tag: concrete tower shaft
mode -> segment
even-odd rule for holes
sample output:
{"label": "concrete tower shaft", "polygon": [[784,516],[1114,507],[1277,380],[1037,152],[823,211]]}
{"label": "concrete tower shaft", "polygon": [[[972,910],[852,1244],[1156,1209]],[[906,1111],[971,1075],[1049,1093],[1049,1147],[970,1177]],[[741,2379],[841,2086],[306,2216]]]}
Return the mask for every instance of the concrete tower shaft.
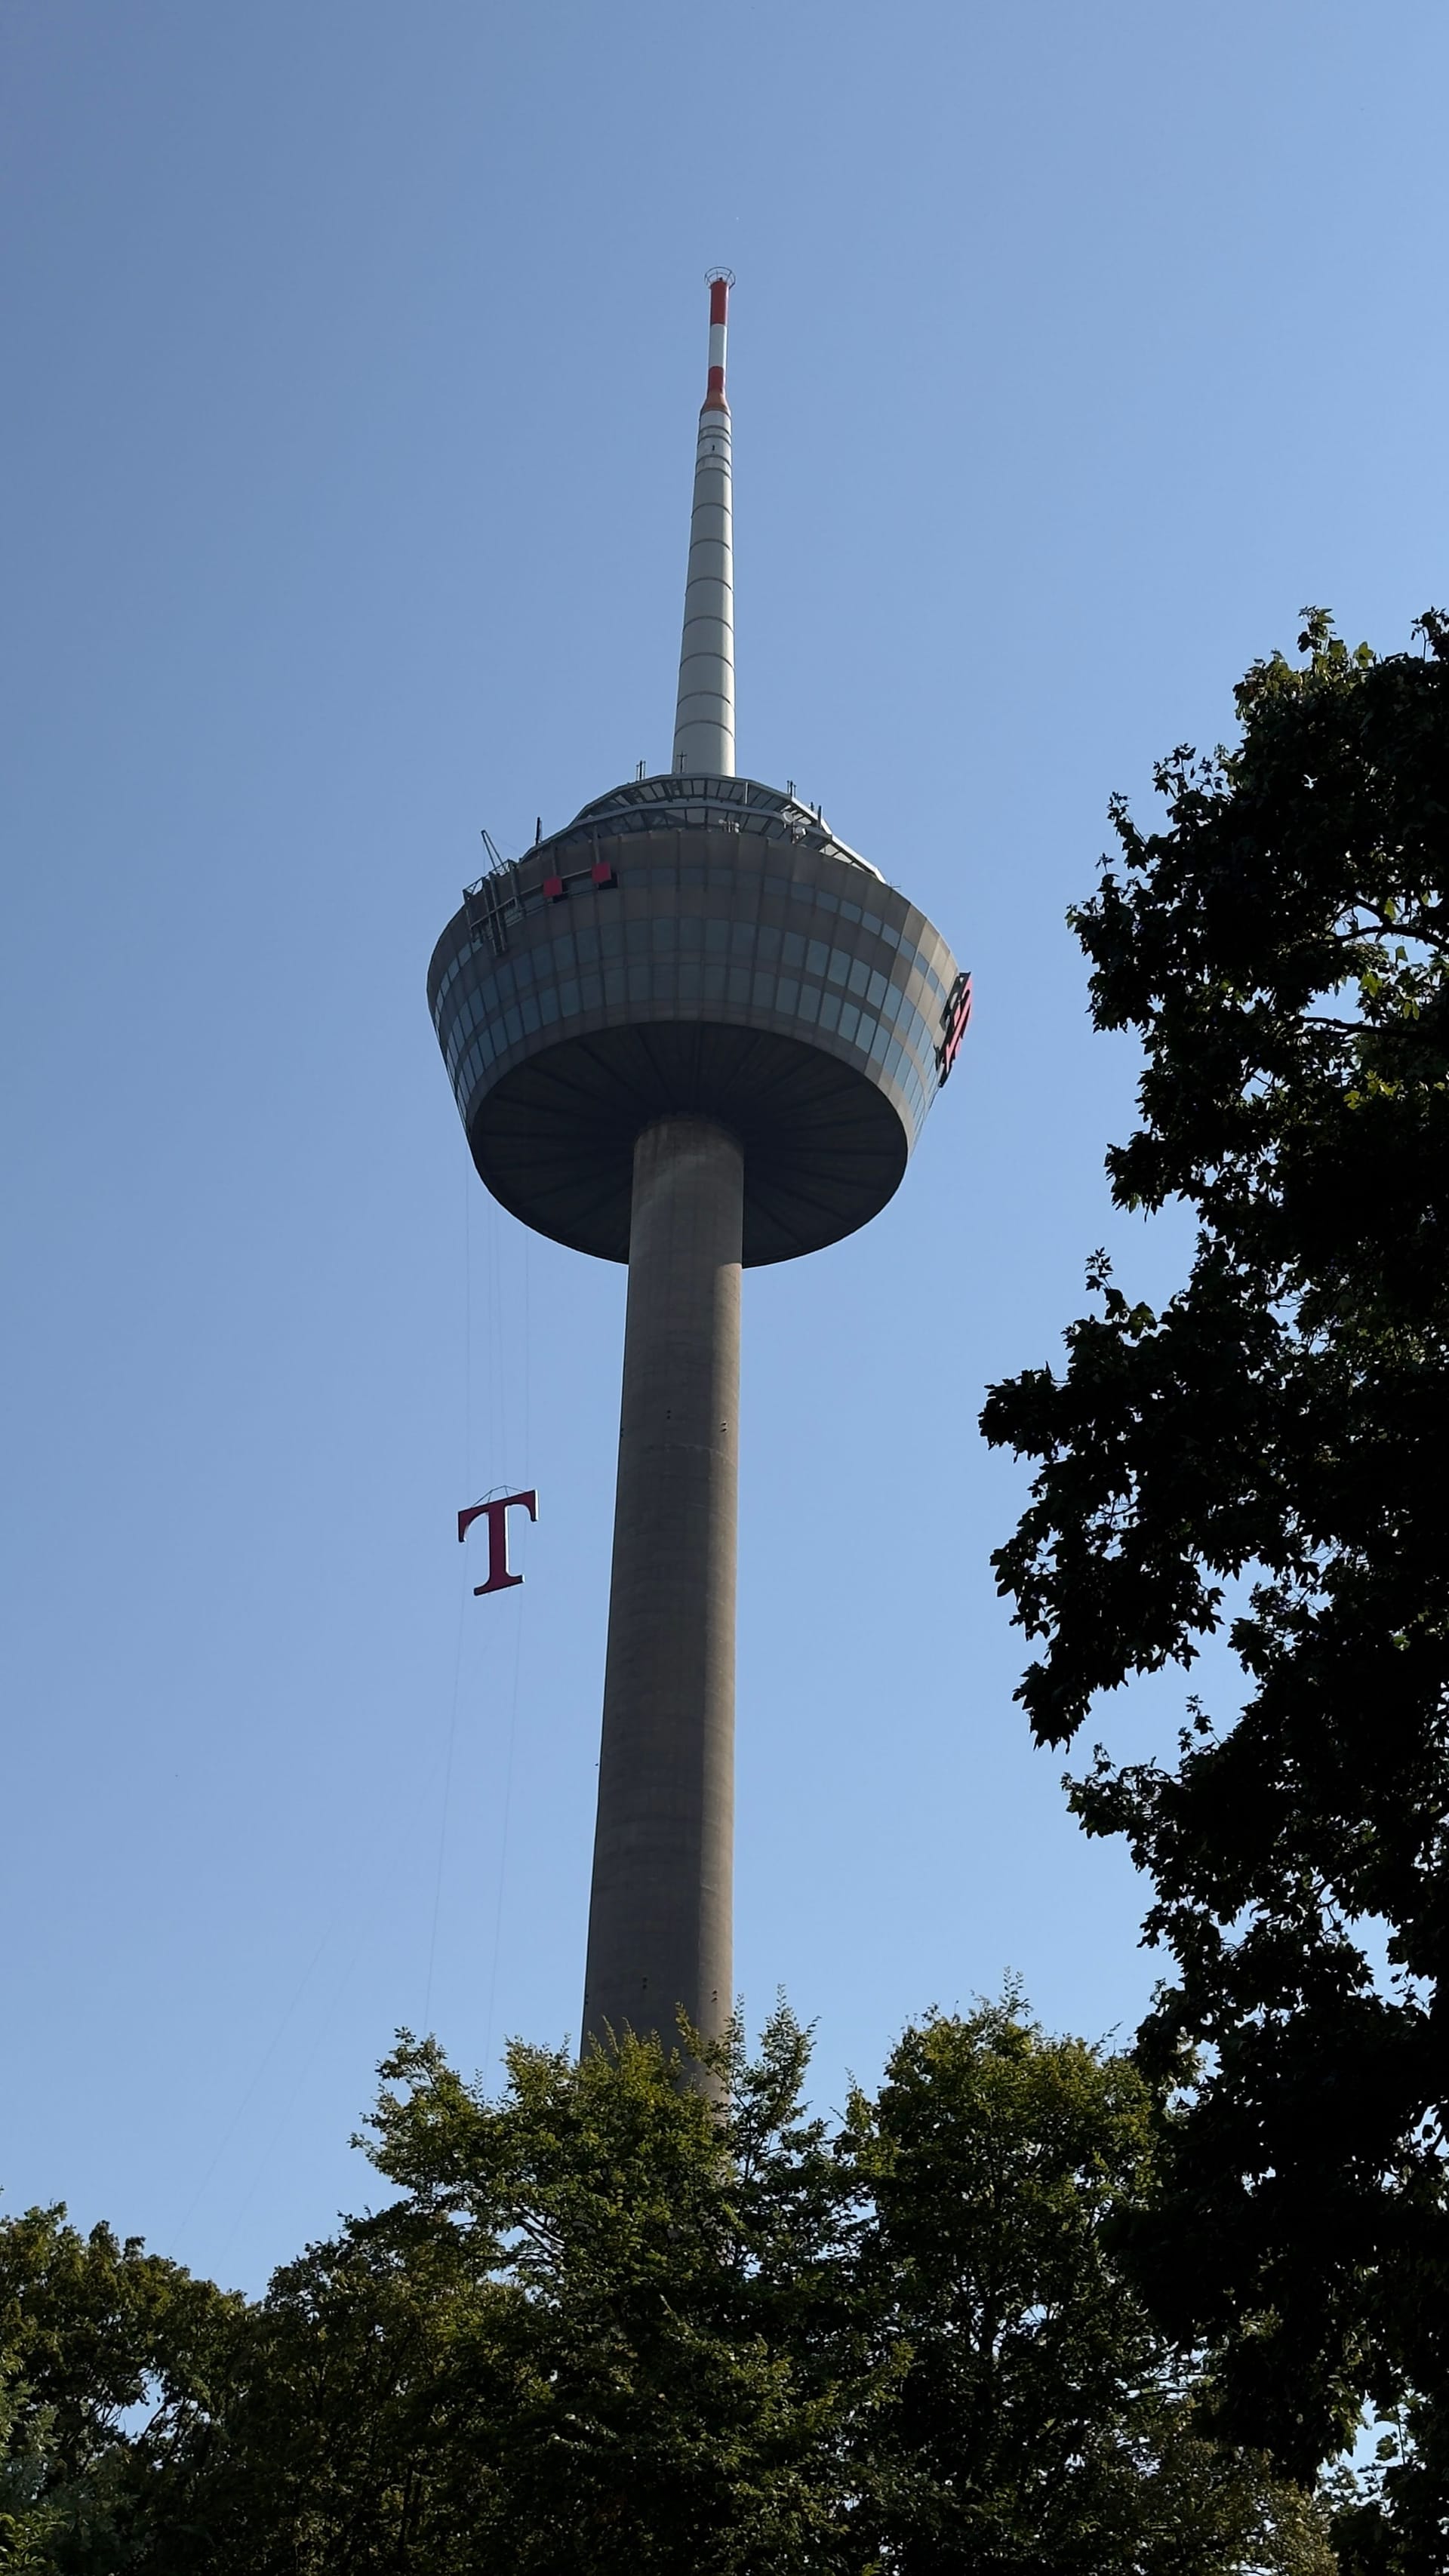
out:
{"label": "concrete tower shaft", "polygon": [[674,775],[733,776],[735,763],[731,426],[725,387],[729,272],[717,272],[710,278],[710,325],[707,388],[699,424],[672,764]]}
{"label": "concrete tower shaft", "polygon": [[586,2035],[657,2029],[672,2041],[680,2005],[706,2038],[720,2037],[731,2010],[735,1621],[739,1371],[744,1157],[737,1139],[709,1120],[681,1115],[645,1127],[635,1144],[625,1348],[601,1752],[584,2005]]}

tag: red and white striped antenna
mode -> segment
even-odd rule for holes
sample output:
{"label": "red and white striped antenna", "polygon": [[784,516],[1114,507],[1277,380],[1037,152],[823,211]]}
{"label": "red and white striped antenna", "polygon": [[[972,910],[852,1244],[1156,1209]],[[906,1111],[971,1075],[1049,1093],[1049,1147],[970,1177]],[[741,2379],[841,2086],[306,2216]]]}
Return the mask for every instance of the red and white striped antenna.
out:
{"label": "red and white striped antenna", "polygon": [[733,273],[726,268],[708,272],[706,281],[710,289],[710,320],[708,377],[704,409],[728,412],[725,383],[729,293],[735,282]]}
{"label": "red and white striped antenna", "polygon": [[709,272],[710,312],[707,389],[700,414],[672,767],[676,775],[725,777],[734,776],[734,677],[731,423],[725,388],[728,297],[735,278],[726,268]]}

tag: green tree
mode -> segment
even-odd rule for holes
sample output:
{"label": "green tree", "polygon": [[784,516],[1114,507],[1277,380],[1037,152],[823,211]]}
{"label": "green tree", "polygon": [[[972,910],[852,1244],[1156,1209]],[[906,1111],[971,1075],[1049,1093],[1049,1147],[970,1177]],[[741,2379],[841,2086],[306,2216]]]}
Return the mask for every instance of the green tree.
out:
{"label": "green tree", "polygon": [[72,2571],[78,2576],[132,2565],[140,2533],[152,2526],[182,2432],[204,2417],[214,2385],[227,2383],[227,2353],[243,2304],[101,2224],[83,2236],[57,2204],[0,2221],[0,2564]]}
{"label": "green tree", "polygon": [[113,2530],[103,2476],[69,2480],[57,2458],[53,2409],[37,2406],[12,2354],[0,2354],[0,2566],[19,2576],[45,2576],[65,2548],[96,2558],[103,2536],[109,2540]]}
{"label": "green tree", "polygon": [[298,2576],[378,2569],[606,2576],[679,2569],[849,2576],[987,2567],[1034,2576],[1227,2576],[1252,2567],[1315,2576],[1329,2565],[1312,2507],[1200,2429],[1185,2384],[1114,2263],[1110,2227],[1140,2197],[1151,2135],[1146,2087],[1128,2064],[1045,2038],[1010,2004],[906,2034],[877,2105],[859,2093],[835,2136],[801,2107],[808,2044],[783,2010],[752,2061],[734,2038],[718,2059],[722,2102],[703,2101],[658,2047],[635,2042],[585,2060],[514,2046],[501,2101],[464,2084],[431,2044],[405,2040],[388,2064],[368,2151],[400,2197],[281,2272],[253,2323],[232,2402],[197,2445],[188,2528],[222,2536],[192,2560],[161,2530],[157,2566]]}
{"label": "green tree", "polygon": [[[586,2059],[514,2045],[501,2102],[463,2083],[432,2043],[404,2038],[386,2067],[368,2152],[399,2198],[279,2273],[252,2325],[232,2402],[194,2444],[191,2522],[215,2536],[195,2566],[303,2576],[376,2568],[582,2576],[617,2570],[792,2571],[839,2565],[849,2431],[869,2417],[873,2382],[846,2266],[853,2225],[850,2176],[800,2102],[807,2041],[782,2011],[753,2060],[733,2040],[718,2061],[731,2098],[727,2119],[679,2079],[678,2063],[641,2041]],[[185,2565],[167,2534],[156,2563]]]}
{"label": "green tree", "polygon": [[852,2148],[876,2212],[863,2252],[885,2346],[901,2364],[897,2405],[876,2429],[874,2472],[885,2564],[907,2576],[988,2569],[1002,2576],[1138,2576],[1227,2576],[1230,2570],[1331,2570],[1320,2514],[1252,2457],[1223,2451],[1203,2434],[1188,2373],[1173,2361],[1116,2259],[1116,2235],[1147,2189],[1155,2129],[1152,2098],[1131,2062],[1042,2034],[1012,1994],[964,2019],[936,2016],[906,2034],[890,2057],[878,2102],[852,2101]]}
{"label": "green tree", "polygon": [[1145,1052],[1138,1131],[1108,1159],[1117,1204],[1148,1212],[1184,1200],[1199,1219],[1190,1275],[1160,1314],[1125,1297],[1099,1255],[1088,1274],[1101,1305],[1068,1329],[1065,1370],[1033,1369],[990,1392],[986,1436],[1036,1463],[1029,1508],[995,1564],[1021,1623],[1043,1645],[1019,1692],[1039,1742],[1068,1744],[1097,1700],[1133,1675],[1186,1666],[1218,1631],[1242,1670],[1241,1706],[1213,1717],[1189,1698],[1176,1760],[1116,1765],[1102,1749],[1071,1795],[1088,1832],[1123,1834],[1155,1889],[1146,1929],[1173,1965],[1138,2047],[1155,2082],[1197,2069],[1181,2116],[1166,2128],[1159,2202],[1134,2239],[1138,2273],[1173,2334],[1214,2344],[1220,2422],[1306,2476],[1345,2444],[1364,2406],[1404,2429],[1373,2495],[1339,2523],[1347,2566],[1441,2567],[1449,2556],[1449,2242],[1444,2127],[1449,1889],[1449,1262],[1449,620],[1426,614],[1417,653],[1348,652],[1322,612],[1307,612],[1298,668],[1275,654],[1236,690],[1240,740],[1208,761],[1179,749],[1158,770],[1167,827],[1146,834],[1115,804],[1118,855],[1073,921],[1089,959],[1095,1024],[1138,1032]]}
{"label": "green tree", "polygon": [[[123,2568],[138,2576],[663,2576],[929,2576],[954,2569],[1045,2576],[1322,2576],[1328,2565],[1313,2507],[1205,2432],[1189,2384],[1119,2271],[1112,2232],[1142,2199],[1152,2134],[1148,2091],[1130,2064],[1042,2036],[1011,1998],[964,2021],[932,2020],[895,2049],[878,2103],[858,2092],[834,2133],[803,2108],[807,2038],[781,2009],[753,2058],[734,2036],[714,2058],[721,2099],[704,2101],[659,2047],[634,2041],[584,2060],[515,2045],[500,2100],[462,2082],[433,2044],[404,2037],[387,2065],[368,2150],[396,2197],[283,2268],[255,2306],[226,2301],[115,2242],[38,2232],[19,2270],[29,2352],[45,2379],[11,2448],[12,2564],[52,2572]],[[115,2413],[139,2374],[158,2405],[130,2439]],[[56,2450],[62,2402],[86,2437]],[[144,2331],[112,2324],[134,2292]],[[90,2496],[70,2492],[81,2461]]]}
{"label": "green tree", "polygon": [[504,2562],[488,2554],[497,2498],[487,2465],[493,2429],[515,2406],[503,2302],[476,2275],[470,2243],[442,2228],[412,2225],[401,2210],[356,2220],[279,2270],[231,2343],[229,2375],[213,2409],[179,2429],[166,2486],[155,2491],[136,2563],[167,2576],[311,2576],[314,2571],[429,2570],[433,2576]]}

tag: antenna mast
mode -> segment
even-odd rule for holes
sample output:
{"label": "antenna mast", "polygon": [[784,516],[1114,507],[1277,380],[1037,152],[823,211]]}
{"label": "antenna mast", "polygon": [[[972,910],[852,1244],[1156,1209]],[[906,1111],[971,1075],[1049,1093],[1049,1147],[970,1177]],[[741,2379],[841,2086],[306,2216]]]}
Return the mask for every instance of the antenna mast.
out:
{"label": "antenna mast", "polygon": [[707,390],[700,414],[672,765],[674,774],[730,777],[735,774],[731,423],[725,389],[728,295],[734,280],[728,269],[709,273],[710,318]]}

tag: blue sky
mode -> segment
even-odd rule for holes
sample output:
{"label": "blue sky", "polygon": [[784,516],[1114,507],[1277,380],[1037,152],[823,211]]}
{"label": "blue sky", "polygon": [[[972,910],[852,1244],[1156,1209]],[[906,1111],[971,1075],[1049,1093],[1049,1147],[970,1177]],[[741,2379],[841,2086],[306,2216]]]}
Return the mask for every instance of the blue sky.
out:
{"label": "blue sky", "polygon": [[[248,2287],[369,2188],[348,2140],[395,2025],[432,2026],[464,2067],[491,2066],[506,2032],[557,2040],[577,2027],[594,1788],[624,1277],[523,1234],[473,1180],[423,1002],[429,951],[490,831],[507,852],[668,748],[708,265],[732,266],[740,766],[800,791],[934,917],[977,981],[976,1021],[898,1201],[855,1241],[746,1282],[737,1975],[756,2023],[780,1986],[818,2027],[820,2100],[873,2073],[906,2018],[1022,1976],[1050,2024],[1128,2030],[1152,1981],[1124,1857],[1082,1841],[1011,1700],[1023,1653],[989,1577],[1022,1487],[974,1430],[984,1385],[1052,1355],[1099,1242],[1140,1294],[1171,1286],[1186,1234],[1112,1216],[1100,1161],[1131,1120],[1132,1048],[1092,1036],[1065,907],[1091,887],[1114,788],[1147,807],[1154,755],[1228,732],[1233,680],[1316,600],[1384,648],[1449,591],[1443,463],[1449,22],[1440,6],[1325,0],[689,5],[9,0],[0,20],[6,394],[6,1237],[4,2180],[8,2207],[56,2197]],[[475,1603],[456,1508],[505,1479],[540,1489],[522,1592]],[[1114,1747],[1147,1746],[1176,1722],[1175,1683],[1102,1712]]]}

